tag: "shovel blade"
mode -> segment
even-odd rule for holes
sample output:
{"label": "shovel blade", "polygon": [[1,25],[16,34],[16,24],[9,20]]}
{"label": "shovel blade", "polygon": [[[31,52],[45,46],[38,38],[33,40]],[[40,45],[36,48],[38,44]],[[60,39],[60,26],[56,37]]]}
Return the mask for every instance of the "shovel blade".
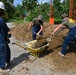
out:
{"label": "shovel blade", "polygon": [[46,41],[50,42],[51,40],[51,38],[47,38]]}
{"label": "shovel blade", "polygon": [[53,36],[51,36],[51,37],[46,39],[46,41],[50,42]]}

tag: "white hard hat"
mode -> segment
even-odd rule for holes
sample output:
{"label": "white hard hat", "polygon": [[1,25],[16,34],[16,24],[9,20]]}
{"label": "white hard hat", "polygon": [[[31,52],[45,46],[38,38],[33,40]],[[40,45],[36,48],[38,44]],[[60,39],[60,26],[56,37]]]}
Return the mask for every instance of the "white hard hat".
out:
{"label": "white hard hat", "polygon": [[1,9],[5,10],[5,6],[3,2],[0,2],[0,9]]}

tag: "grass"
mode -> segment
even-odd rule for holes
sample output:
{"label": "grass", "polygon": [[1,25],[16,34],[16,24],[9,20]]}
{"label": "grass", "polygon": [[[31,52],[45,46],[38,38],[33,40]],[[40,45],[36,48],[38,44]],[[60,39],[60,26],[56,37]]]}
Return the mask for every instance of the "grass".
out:
{"label": "grass", "polygon": [[22,19],[17,19],[19,20],[14,20],[14,22],[12,23],[16,24],[20,24],[24,23],[24,20]]}

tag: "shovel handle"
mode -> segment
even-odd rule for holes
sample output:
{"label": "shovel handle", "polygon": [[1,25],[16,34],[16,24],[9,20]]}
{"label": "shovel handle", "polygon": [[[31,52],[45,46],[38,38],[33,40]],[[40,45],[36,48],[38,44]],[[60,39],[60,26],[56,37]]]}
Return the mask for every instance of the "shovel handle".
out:
{"label": "shovel handle", "polygon": [[63,30],[63,28],[60,29],[56,32],[55,32],[54,36],[56,36],[59,32]]}
{"label": "shovel handle", "polygon": [[64,29],[62,28],[56,32],[55,33],[54,35],[49,38],[47,38],[47,41],[51,41],[51,39],[55,36],[61,31]]}
{"label": "shovel handle", "polygon": [[31,32],[35,34],[38,34],[32,30],[28,30]]}

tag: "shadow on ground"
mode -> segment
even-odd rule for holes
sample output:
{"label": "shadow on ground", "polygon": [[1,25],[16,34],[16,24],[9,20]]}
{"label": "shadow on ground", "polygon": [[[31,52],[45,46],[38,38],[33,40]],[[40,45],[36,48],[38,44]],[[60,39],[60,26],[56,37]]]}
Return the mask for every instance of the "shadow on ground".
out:
{"label": "shadow on ground", "polygon": [[43,57],[53,52],[53,49],[48,49],[48,47],[46,47],[44,51],[40,54],[39,58]]}
{"label": "shadow on ground", "polygon": [[26,60],[28,60],[30,58],[28,57],[30,53],[24,53],[19,56],[15,58],[14,57],[12,61],[11,59],[11,64],[8,66],[6,67],[12,69],[23,61]]}

